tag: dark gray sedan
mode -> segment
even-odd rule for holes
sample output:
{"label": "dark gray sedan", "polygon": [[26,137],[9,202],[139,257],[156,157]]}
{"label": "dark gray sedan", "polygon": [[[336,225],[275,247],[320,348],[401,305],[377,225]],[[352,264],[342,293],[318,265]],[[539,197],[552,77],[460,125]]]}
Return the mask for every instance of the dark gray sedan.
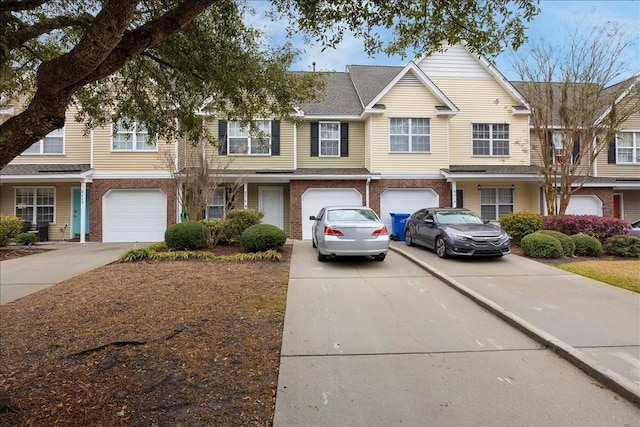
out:
{"label": "dark gray sedan", "polygon": [[485,221],[473,212],[466,209],[444,208],[423,208],[414,213],[405,221],[405,243],[410,246],[418,244],[434,250],[439,257],[444,258],[451,256],[501,256],[511,253],[510,246],[510,236],[498,226]]}
{"label": "dark gray sedan", "polygon": [[389,246],[389,234],[386,227],[375,212],[368,207],[356,206],[330,206],[322,208],[316,216],[311,216],[310,220],[314,221],[312,227],[312,246],[317,249],[317,257],[319,261],[325,261],[329,258],[340,256],[373,256],[375,260],[381,261],[385,259]]}

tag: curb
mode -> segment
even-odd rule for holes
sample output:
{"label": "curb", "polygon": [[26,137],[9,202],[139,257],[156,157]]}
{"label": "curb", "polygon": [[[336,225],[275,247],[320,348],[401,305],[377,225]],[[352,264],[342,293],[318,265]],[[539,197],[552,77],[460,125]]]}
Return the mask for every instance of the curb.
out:
{"label": "curb", "polygon": [[479,305],[536,341],[548,348],[609,388],[640,408],[640,390],[638,386],[628,379],[602,366],[585,354],[561,340],[535,326],[501,306],[472,290],[416,257],[394,246],[390,246],[390,249],[410,260],[448,285],[472,300]]}

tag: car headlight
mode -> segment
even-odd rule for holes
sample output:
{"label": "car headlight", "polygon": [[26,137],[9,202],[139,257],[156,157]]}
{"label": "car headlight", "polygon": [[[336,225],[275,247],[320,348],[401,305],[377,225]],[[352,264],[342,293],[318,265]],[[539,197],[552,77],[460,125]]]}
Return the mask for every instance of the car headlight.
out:
{"label": "car headlight", "polygon": [[448,234],[451,239],[464,241],[469,240],[469,236],[467,236],[463,234],[452,232],[448,232]]}

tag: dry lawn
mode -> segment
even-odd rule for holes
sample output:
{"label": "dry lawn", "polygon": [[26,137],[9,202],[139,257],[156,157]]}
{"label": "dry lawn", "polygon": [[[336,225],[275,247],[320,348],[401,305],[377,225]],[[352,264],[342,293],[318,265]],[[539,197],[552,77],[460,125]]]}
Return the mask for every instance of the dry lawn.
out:
{"label": "dry lawn", "polygon": [[598,259],[594,260],[582,261],[563,264],[558,266],[561,269],[588,277],[596,280],[603,281],[612,285],[640,293],[640,260],[603,260]]}
{"label": "dry lawn", "polygon": [[224,425],[269,426],[273,419],[291,249],[290,245],[283,248],[284,261],[236,262],[177,261],[112,264],[79,276],[48,289],[0,307],[1,334],[0,359],[0,426],[203,426]]}

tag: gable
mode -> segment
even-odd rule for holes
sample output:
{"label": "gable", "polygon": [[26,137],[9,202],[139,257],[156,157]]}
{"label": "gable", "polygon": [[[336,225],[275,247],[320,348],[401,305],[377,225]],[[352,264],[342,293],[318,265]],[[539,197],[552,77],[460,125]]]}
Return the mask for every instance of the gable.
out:
{"label": "gable", "polygon": [[430,77],[441,77],[467,79],[492,79],[494,78],[488,70],[465,48],[460,43],[452,46],[448,46],[447,50],[443,52],[436,52],[429,56],[426,56],[417,61],[418,66],[424,73]]}

